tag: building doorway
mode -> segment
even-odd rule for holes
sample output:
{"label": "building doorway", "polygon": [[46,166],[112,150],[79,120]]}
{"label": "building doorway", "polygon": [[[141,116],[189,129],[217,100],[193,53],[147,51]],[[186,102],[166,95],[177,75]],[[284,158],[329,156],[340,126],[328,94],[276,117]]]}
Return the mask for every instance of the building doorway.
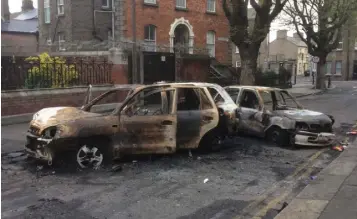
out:
{"label": "building doorway", "polygon": [[189,32],[188,27],[182,24],[180,24],[175,28],[174,35],[174,52],[178,52],[179,51],[185,53],[189,53]]}

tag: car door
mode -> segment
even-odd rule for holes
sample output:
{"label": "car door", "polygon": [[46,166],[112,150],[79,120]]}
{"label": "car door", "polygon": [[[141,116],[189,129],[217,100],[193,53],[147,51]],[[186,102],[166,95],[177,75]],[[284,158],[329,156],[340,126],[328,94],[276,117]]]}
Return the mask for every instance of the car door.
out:
{"label": "car door", "polygon": [[176,151],[176,134],[177,126],[176,105],[174,104],[176,100],[175,95],[175,89],[171,88],[156,88],[144,89],[125,102],[121,109],[120,116],[120,126],[117,140],[119,141],[119,149],[121,153],[143,154],[148,153],[172,153]]}
{"label": "car door", "polygon": [[209,94],[206,88],[190,87],[179,87],[178,90],[177,100],[178,98],[177,107],[177,144],[179,148],[197,148],[202,137],[209,131],[214,128],[218,125],[218,117],[219,119],[218,111],[215,106],[212,98],[209,98]]}
{"label": "car door", "polygon": [[257,135],[261,135],[263,128],[264,130],[262,123],[262,115],[263,115],[261,102],[260,101],[258,97],[258,93],[254,90],[250,89],[242,89],[242,93],[239,95],[238,100],[239,112],[240,122],[238,126],[240,131],[242,131],[246,133]]}

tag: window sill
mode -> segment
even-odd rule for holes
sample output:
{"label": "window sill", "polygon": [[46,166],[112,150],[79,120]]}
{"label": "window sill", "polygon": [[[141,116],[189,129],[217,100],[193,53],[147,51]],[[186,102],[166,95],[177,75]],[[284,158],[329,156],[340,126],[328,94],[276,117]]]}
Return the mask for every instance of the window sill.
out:
{"label": "window sill", "polygon": [[61,14],[57,14],[57,17],[64,17],[66,15],[63,13]]}
{"label": "window sill", "polygon": [[111,9],[111,7],[109,6],[101,6],[101,9],[106,11],[110,11]]}
{"label": "window sill", "polygon": [[143,2],[143,4],[144,6],[157,8],[160,6],[156,3],[149,3]]}
{"label": "window sill", "polygon": [[210,11],[206,11],[206,14],[213,15],[217,15],[217,13],[215,12]]}
{"label": "window sill", "polygon": [[175,7],[175,10],[178,11],[183,11],[188,12],[189,10],[187,8]]}

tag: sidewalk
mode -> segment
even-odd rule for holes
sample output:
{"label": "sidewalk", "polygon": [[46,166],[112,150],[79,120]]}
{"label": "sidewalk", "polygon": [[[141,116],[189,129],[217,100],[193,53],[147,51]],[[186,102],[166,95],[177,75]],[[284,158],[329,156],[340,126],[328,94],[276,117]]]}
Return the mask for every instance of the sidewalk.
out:
{"label": "sidewalk", "polygon": [[355,139],[354,144],[350,144],[341,155],[318,174],[316,180],[312,182],[301,191],[289,204],[286,208],[275,217],[275,219],[334,219],[338,218],[349,219],[357,219],[357,142]]}
{"label": "sidewalk", "polygon": [[317,89],[313,89],[313,87],[312,85],[308,85],[305,84],[301,85],[294,85],[293,88],[285,89],[288,91],[295,97],[300,97],[312,95],[318,94],[324,92],[321,90]]}

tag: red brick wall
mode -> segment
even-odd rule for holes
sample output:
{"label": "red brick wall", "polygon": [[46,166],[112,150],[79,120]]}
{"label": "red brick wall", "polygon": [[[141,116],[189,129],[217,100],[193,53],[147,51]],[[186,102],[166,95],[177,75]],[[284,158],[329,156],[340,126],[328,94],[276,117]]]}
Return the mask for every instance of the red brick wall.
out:
{"label": "red brick wall", "polygon": [[[230,61],[229,44],[228,42],[218,40],[219,37],[223,37],[228,38],[229,34],[229,25],[222,8],[222,0],[216,0],[216,14],[210,14],[206,13],[206,8],[207,0],[186,0],[187,11],[177,11],[175,8],[175,0],[157,0],[158,7],[148,6],[143,4],[144,0],[136,0],[136,12],[137,16],[136,21],[136,31],[138,40],[144,40],[144,26],[150,24],[157,26],[156,35],[156,40],[158,45],[161,44],[169,45],[170,39],[169,35],[170,25],[174,22],[175,18],[179,18],[183,17],[188,20],[193,27],[194,37],[194,46],[205,48],[206,46],[206,36],[207,32],[213,30],[216,34],[216,57],[218,61],[231,65]],[[125,37],[132,39],[132,30],[131,1],[125,1],[126,17]]]}

